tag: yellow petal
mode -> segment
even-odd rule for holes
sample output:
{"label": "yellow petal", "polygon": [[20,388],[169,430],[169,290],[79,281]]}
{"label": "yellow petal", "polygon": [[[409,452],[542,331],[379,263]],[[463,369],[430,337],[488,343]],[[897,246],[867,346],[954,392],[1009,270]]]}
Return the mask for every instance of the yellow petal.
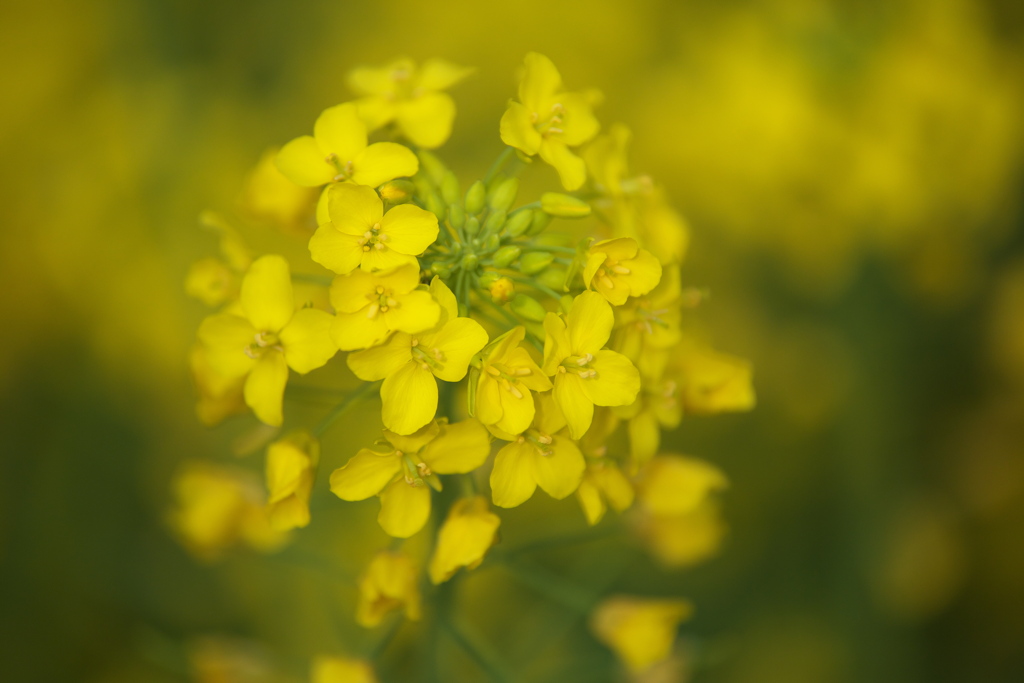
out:
{"label": "yellow petal", "polygon": [[564,188],[569,191],[578,190],[586,180],[586,167],[584,161],[572,152],[562,140],[548,137],[541,142],[538,152],[541,158],[558,172],[561,181]]}
{"label": "yellow petal", "polygon": [[535,409],[533,395],[526,387],[518,387],[519,397],[502,387],[498,395],[501,404],[502,418],[495,425],[500,429],[511,434],[519,434],[526,430],[532,423],[535,415]]}
{"label": "yellow petal", "polygon": [[395,178],[412,176],[417,172],[419,165],[416,155],[406,147],[400,144],[388,142],[380,142],[368,146],[354,158],[352,181],[373,188]]}
{"label": "yellow petal", "polygon": [[656,287],[661,279],[662,269],[660,261],[648,251],[640,249],[635,258],[627,260],[623,265],[630,269],[630,274],[620,277],[628,286],[631,296],[641,296],[648,293]]}
{"label": "yellow petal", "polygon": [[633,673],[641,673],[670,655],[679,623],[689,617],[694,609],[688,601],[664,599],[657,600],[626,597],[611,597],[599,605],[592,616],[591,627],[599,639],[611,648]]}
{"label": "yellow petal", "polygon": [[271,426],[280,426],[283,420],[282,410],[283,396],[288,377],[288,367],[283,354],[277,351],[271,350],[264,353],[253,367],[244,385],[244,396],[246,404],[251,408],[258,419]]}
{"label": "yellow petal", "polygon": [[384,437],[398,450],[408,454],[414,454],[419,452],[425,446],[439,435],[441,431],[441,426],[436,420],[432,420],[423,427],[416,431],[410,434],[404,435],[397,434],[388,430],[383,430]]}
{"label": "yellow petal", "polygon": [[537,365],[533,358],[526,349],[520,347],[512,350],[509,355],[507,363],[512,367],[519,369],[529,369],[531,374],[519,376],[519,381],[533,391],[538,392],[548,391],[553,387],[550,381]]}
{"label": "yellow petal", "polygon": [[309,187],[314,187],[330,182],[336,174],[335,170],[325,159],[326,154],[322,151],[314,138],[307,135],[295,139],[285,144],[278,154],[275,160],[277,167],[286,178],[299,185]]}
{"label": "yellow petal", "polygon": [[535,408],[536,412],[535,423],[538,430],[547,435],[553,435],[566,427],[566,420],[554,397],[554,391],[536,394],[535,401]]}
{"label": "yellow petal", "polygon": [[561,127],[563,132],[561,136],[566,144],[574,147],[585,143],[592,139],[599,131],[600,125],[592,110],[591,106],[584,95],[576,93],[561,93],[557,96],[564,109]]}
{"label": "yellow petal", "polygon": [[541,455],[535,451],[533,459],[534,477],[538,485],[553,498],[562,499],[573,493],[578,487],[586,467],[585,461],[577,445],[573,441],[562,436],[554,436],[553,441],[547,448],[551,455]]}
{"label": "yellow petal", "polygon": [[402,254],[392,249],[381,249],[373,248],[363,252],[360,266],[364,271],[371,272],[389,270],[407,265],[417,265],[418,262],[415,256]]}
{"label": "yellow petal", "polygon": [[347,275],[335,277],[331,285],[329,294],[331,303],[337,313],[353,313],[365,309],[370,303],[376,293],[375,289],[379,282],[379,278],[375,275],[359,270],[355,270]]}
{"label": "yellow petal", "polygon": [[382,314],[390,329],[411,333],[418,333],[432,328],[438,323],[441,313],[441,307],[427,291],[420,290],[396,297],[397,305],[390,306],[386,312]]}
{"label": "yellow petal", "polygon": [[722,490],[728,486],[728,481],[722,471],[706,462],[697,459],[680,456],[660,456],[653,459],[644,470],[637,488],[637,492],[645,508],[655,514],[665,516],[686,514],[698,508],[711,492]]}
{"label": "yellow petal", "polygon": [[545,334],[544,357],[543,372],[547,375],[554,375],[560,363],[572,353],[570,341],[565,322],[556,313],[548,312],[543,323]]}
{"label": "yellow petal", "polygon": [[206,317],[200,325],[197,334],[198,339],[206,351],[205,360],[213,372],[226,378],[237,378],[249,372],[256,362],[245,353],[246,347],[255,342],[256,329],[245,318],[228,314],[219,314]]}
{"label": "yellow petal", "polygon": [[580,504],[589,525],[595,525],[604,517],[606,510],[606,504],[597,487],[589,478],[584,478],[581,482],[576,492]]}
{"label": "yellow petal", "polygon": [[370,664],[361,660],[338,657],[318,657],[313,664],[311,672],[311,683],[379,683]]}
{"label": "yellow petal", "polygon": [[395,90],[395,82],[394,75],[397,68],[409,68],[413,65],[405,59],[383,67],[373,67],[363,66],[352,69],[349,73],[347,80],[349,87],[359,95],[379,95],[391,93]]}
{"label": "yellow petal", "polygon": [[447,319],[454,319],[458,317],[458,307],[456,298],[454,294],[451,290],[440,278],[435,276],[430,283],[429,290],[434,299],[435,299],[446,313]]}
{"label": "yellow petal", "polygon": [[590,427],[593,419],[594,405],[587,396],[583,388],[583,383],[588,380],[580,379],[578,375],[569,373],[561,373],[555,376],[553,395],[558,406],[565,418],[572,438],[577,439],[581,438]]}
{"label": "yellow petal", "polygon": [[240,298],[241,308],[256,330],[278,332],[288,323],[294,313],[294,298],[288,262],[282,257],[277,255],[266,255],[254,261],[242,282]]}
{"label": "yellow petal", "polygon": [[488,342],[488,335],[481,325],[474,320],[463,317],[450,320],[435,334],[421,337],[422,344],[430,353],[436,348],[441,354],[440,367],[431,366],[431,371],[440,379],[450,382],[458,382],[467,374],[469,362]]}
{"label": "yellow petal", "polygon": [[335,317],[330,329],[330,336],[337,348],[343,351],[349,351],[369,348],[383,342],[391,331],[383,316],[368,317],[365,310],[353,313],[341,313]]}
{"label": "yellow petal", "polygon": [[633,486],[619,468],[613,465],[607,465],[594,472],[594,477],[604,494],[608,502],[616,511],[621,512],[627,509],[632,505],[634,498],[634,491]]}
{"label": "yellow petal", "polygon": [[350,501],[364,500],[380,492],[401,470],[401,460],[394,452],[380,453],[364,447],[343,466],[333,471],[330,478],[330,487],[332,492],[343,500]]}
{"label": "yellow petal", "polygon": [[442,426],[438,437],[427,444],[419,454],[433,472],[440,474],[468,473],[480,467],[490,454],[490,436],[486,429],[475,419],[467,419],[459,422]]}
{"label": "yellow petal", "polygon": [[356,107],[353,103],[345,103],[324,110],[314,124],[314,137],[324,157],[332,153],[336,155],[342,164],[352,160],[367,146],[367,127],[359,117]]}
{"label": "yellow petal", "polygon": [[411,363],[411,345],[412,339],[409,335],[402,333],[396,333],[390,337],[385,344],[350,354],[347,358],[347,364],[354,374],[365,381],[375,381],[380,380],[396,372],[407,363]]}
{"label": "yellow petal", "polygon": [[[437,410],[438,392],[436,381],[430,371],[421,366],[419,362],[409,361],[385,379],[381,387],[382,409],[382,419],[386,428],[399,434],[411,434],[422,427],[434,418]],[[360,353],[367,353],[375,349],[371,349]]]}
{"label": "yellow petal", "polygon": [[336,230],[349,235],[360,237],[383,219],[383,203],[373,188],[349,183],[336,183],[327,189],[328,214]]}
{"label": "yellow petal", "polygon": [[286,361],[291,368],[302,374],[323,366],[334,356],[338,349],[331,337],[330,331],[334,318],[326,312],[312,308],[305,308],[296,312],[290,321],[280,333],[281,342],[284,348]]}
{"label": "yellow petal", "polygon": [[543,137],[535,128],[531,116],[531,111],[518,102],[510,102],[500,121],[500,137],[505,144],[520,150],[525,154],[532,155],[536,154],[540,149]]}
{"label": "yellow petal", "polygon": [[536,52],[531,52],[526,55],[524,62],[524,72],[519,87],[519,99],[530,111],[539,112],[547,106],[553,96],[560,90],[562,85],[560,75],[557,69],[549,58]]}
{"label": "yellow petal", "polygon": [[429,518],[431,506],[430,489],[424,486],[413,486],[400,478],[385,488],[380,494],[381,506],[377,521],[385,532],[394,538],[408,538],[421,530]]}
{"label": "yellow petal", "polygon": [[611,307],[600,294],[593,292],[583,292],[575,299],[566,319],[570,350],[577,355],[594,354],[606,345],[614,323],[614,315]]}
{"label": "yellow petal", "polygon": [[582,388],[588,399],[596,405],[607,406],[629,405],[635,401],[640,388],[640,376],[638,371],[626,357],[616,352],[608,350],[601,350],[596,352],[590,366],[598,375],[582,380]]}
{"label": "yellow petal", "polygon": [[500,395],[501,388],[497,380],[488,374],[482,372],[478,384],[476,398],[475,416],[483,425],[493,425],[502,419],[503,412]]}
{"label": "yellow petal", "polygon": [[497,453],[490,478],[493,503],[499,507],[510,508],[520,505],[531,497],[536,487],[532,458],[533,446],[526,442],[512,442],[504,447]]}
{"label": "yellow petal", "polygon": [[396,119],[400,130],[412,143],[420,147],[431,149],[438,147],[446,142],[450,136],[456,111],[455,104],[451,97],[444,93],[435,92],[424,94],[418,97],[399,104],[396,109]]}
{"label": "yellow petal", "polygon": [[395,294],[404,295],[416,290],[420,283],[420,269],[415,265],[410,264],[392,270],[387,272],[382,272],[375,275],[379,284],[385,288],[390,290]]}
{"label": "yellow petal", "polygon": [[649,461],[658,451],[660,447],[660,431],[658,423],[653,412],[649,411],[642,411],[630,420],[628,424],[628,433],[630,445],[630,455],[634,466],[641,465]]}
{"label": "yellow petal", "polygon": [[428,570],[432,582],[436,585],[448,580],[461,567],[473,568],[481,563],[486,552],[495,542],[501,519],[489,510],[486,500],[480,496],[462,499],[453,504],[445,521],[438,533],[434,551]]}
{"label": "yellow petal", "polygon": [[380,128],[393,120],[396,114],[396,103],[384,96],[371,95],[360,99],[355,102],[360,118],[370,131]]}
{"label": "yellow petal", "polygon": [[266,464],[266,480],[268,491],[268,503],[278,502],[296,493],[306,472],[313,466],[310,456],[294,443],[288,440],[279,440],[271,444],[267,449]]}
{"label": "yellow petal", "polygon": [[413,255],[419,255],[436,240],[439,232],[438,221],[436,215],[412,204],[404,204],[395,207],[388,211],[381,220],[380,234],[387,236],[386,246],[402,254]]}
{"label": "yellow petal", "polygon": [[362,247],[358,242],[358,237],[341,232],[335,228],[332,223],[326,223],[319,226],[314,234],[310,239],[308,247],[312,260],[334,272],[342,275],[347,274],[359,267],[364,253]]}
{"label": "yellow petal", "polygon": [[475,71],[473,67],[463,67],[439,58],[432,58],[423,63],[416,77],[417,86],[424,91],[436,91],[445,90],[459,82]]}

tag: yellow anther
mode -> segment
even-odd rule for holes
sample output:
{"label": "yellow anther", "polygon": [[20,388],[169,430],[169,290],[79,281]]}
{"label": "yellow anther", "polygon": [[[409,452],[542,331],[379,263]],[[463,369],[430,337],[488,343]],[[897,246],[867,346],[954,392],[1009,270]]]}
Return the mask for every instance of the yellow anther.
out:
{"label": "yellow anther", "polygon": [[376,303],[372,303],[369,307],[367,313],[367,318],[372,319],[376,316],[381,307]]}
{"label": "yellow anther", "polygon": [[630,269],[620,265],[616,265],[612,267],[613,272],[620,275],[628,275],[631,273]]}
{"label": "yellow anther", "polygon": [[537,437],[537,441],[543,444],[547,445],[552,443],[553,439],[550,435],[543,435],[543,434]]}
{"label": "yellow anther", "polygon": [[515,376],[521,377],[528,376],[532,374],[532,369],[524,367],[520,367],[514,369],[512,373]]}
{"label": "yellow anther", "polygon": [[492,376],[497,377],[501,375],[501,372],[494,367],[489,364],[486,368],[486,372]]}
{"label": "yellow anther", "polygon": [[521,391],[514,385],[509,383],[506,387],[513,396],[517,399],[522,399],[523,395]]}

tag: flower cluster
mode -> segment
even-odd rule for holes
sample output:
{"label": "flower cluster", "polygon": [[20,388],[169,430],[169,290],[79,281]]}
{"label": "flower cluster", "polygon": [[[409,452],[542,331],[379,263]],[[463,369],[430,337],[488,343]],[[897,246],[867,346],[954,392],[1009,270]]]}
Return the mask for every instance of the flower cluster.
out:
{"label": "flower cluster", "polygon": [[[397,543],[375,556],[359,581],[358,624],[372,628],[395,609],[416,620],[421,613],[420,576],[437,585],[481,564],[497,539],[502,517],[492,509],[522,506],[540,489],[556,500],[577,495],[580,523],[599,524],[609,507],[621,513],[637,504],[631,528],[668,565],[686,564],[702,553],[680,551],[671,531],[686,523],[705,537],[703,556],[712,553],[722,532],[712,494],[727,483],[716,467],[691,458],[661,454],[661,431],[676,428],[684,414],[747,410],[754,402],[747,362],[713,351],[686,330],[687,314],[705,298],[700,290],[683,287],[680,269],[688,239],[685,225],[650,178],[629,174],[625,126],[601,136],[593,92],[567,90],[550,59],[532,52],[525,60],[518,93],[499,122],[500,139],[507,145],[485,176],[465,187],[432,151],[450,135],[456,107],[446,91],[471,71],[439,60],[357,69],[350,82],[361,98],[326,109],[315,121],[312,133],[287,142],[274,156],[276,171],[261,163],[258,188],[244,195],[265,215],[288,218],[285,233],[307,239],[310,264],[272,253],[255,257],[222,218],[206,218],[220,234],[224,258],[199,261],[188,277],[188,291],[219,310],[201,323],[192,363],[204,423],[248,410],[269,428],[291,428],[266,449],[267,522],[278,534],[308,525],[320,458],[319,436],[356,402],[380,397],[381,438],[373,444],[353,445],[346,462],[329,474],[330,489],[342,502],[379,498],[379,526],[394,539],[406,539],[430,528],[432,552],[426,567],[418,567]],[[290,424],[284,391],[289,381],[330,364],[338,353],[361,385],[316,430]],[[671,602],[659,619],[672,627],[645,643],[617,645],[618,634],[634,615],[621,599],[594,616],[598,636],[621,650],[630,668],[642,668],[667,655],[676,624],[690,609]],[[196,505],[219,506],[212,480],[180,485],[193,490],[176,517],[181,534],[204,546],[216,540],[194,523]],[[538,159],[553,168],[562,186],[531,201],[519,201],[519,175]],[[316,680],[341,680],[347,663],[318,662]],[[301,215],[317,221],[306,233],[293,228]],[[455,498],[440,495],[448,486],[460,492]]]}

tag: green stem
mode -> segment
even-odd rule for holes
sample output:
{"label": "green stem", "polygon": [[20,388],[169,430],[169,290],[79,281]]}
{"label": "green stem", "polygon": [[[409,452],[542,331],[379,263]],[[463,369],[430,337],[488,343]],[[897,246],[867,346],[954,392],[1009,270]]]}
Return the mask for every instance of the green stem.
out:
{"label": "green stem", "polygon": [[524,250],[535,251],[545,251],[555,253],[561,253],[574,255],[578,252],[576,248],[556,245],[534,244],[532,243],[528,246],[524,246]]}
{"label": "green stem", "polygon": [[439,618],[440,625],[451,635],[453,639],[483,670],[490,680],[502,683],[510,683],[513,679],[491,646],[474,634],[464,629],[460,625],[456,624],[453,615],[445,614]]}
{"label": "green stem", "polygon": [[525,277],[511,274],[505,274],[504,276],[516,282],[519,282],[527,285],[553,298],[556,302],[561,300],[562,295],[544,285]]}
{"label": "green stem", "polygon": [[522,560],[509,560],[500,561],[502,566],[520,582],[532,588],[549,599],[560,604],[569,609],[583,615],[588,615],[600,597],[579,588],[575,583],[551,573],[539,566]]}
{"label": "green stem", "polygon": [[293,272],[292,275],[292,281],[305,282],[326,286],[330,286],[334,280],[333,276]]}
{"label": "green stem", "polygon": [[487,172],[483,181],[485,185],[488,185],[514,155],[516,150],[513,147],[509,146],[502,151]]}
{"label": "green stem", "polygon": [[361,399],[368,395],[379,386],[380,382],[374,382],[370,383],[365,383],[340,403],[313,428],[312,432],[313,436],[320,438],[327,429],[338,419],[348,412]]}

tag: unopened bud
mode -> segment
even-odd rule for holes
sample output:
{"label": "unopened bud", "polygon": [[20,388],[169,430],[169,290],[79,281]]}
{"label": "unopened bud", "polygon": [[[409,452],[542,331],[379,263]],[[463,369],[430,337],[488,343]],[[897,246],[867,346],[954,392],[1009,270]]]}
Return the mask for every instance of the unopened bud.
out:
{"label": "unopened bud", "polygon": [[438,157],[426,150],[420,149],[417,154],[420,162],[420,170],[424,172],[435,185],[440,186],[444,177],[448,170]]}
{"label": "unopened bud", "polygon": [[475,216],[470,215],[465,218],[464,229],[468,235],[473,236],[479,233],[480,229],[480,224],[478,218]]}
{"label": "unopened bud", "polygon": [[448,220],[453,228],[460,229],[465,225],[465,212],[461,204],[462,203],[453,203],[448,205]]}
{"label": "unopened bud", "polygon": [[534,236],[544,231],[550,223],[552,219],[551,216],[542,210],[532,212],[532,221],[527,231],[529,235]]}
{"label": "unopened bud", "polygon": [[553,267],[542,270],[534,276],[538,283],[556,291],[562,290],[565,286],[566,272],[563,268]]}
{"label": "unopened bud", "polygon": [[511,177],[498,182],[493,186],[488,198],[488,204],[492,209],[506,212],[514,202],[518,192],[519,182],[517,178]]}
{"label": "unopened bud", "polygon": [[544,193],[541,198],[541,204],[544,211],[553,216],[568,218],[580,218],[588,216],[591,212],[591,208],[589,204],[582,200],[572,196],[560,193]]}
{"label": "unopened bud", "polygon": [[541,304],[536,300],[524,294],[520,293],[515,295],[510,304],[512,311],[522,318],[536,322],[543,322],[547,312]]}
{"label": "unopened bud", "polygon": [[500,231],[504,224],[506,219],[506,211],[499,209],[490,212],[483,225],[485,231],[489,233],[496,234]]}
{"label": "unopened bud", "polygon": [[486,236],[481,245],[483,251],[488,252],[496,251],[500,246],[500,239],[497,234],[491,233]]}
{"label": "unopened bud", "polygon": [[530,226],[533,219],[533,212],[529,210],[519,210],[508,216],[503,229],[504,234],[510,237],[517,237],[525,233]]}
{"label": "unopened bud", "polygon": [[434,274],[444,279],[451,275],[451,265],[439,262],[433,262],[430,267],[430,271]]}
{"label": "unopened bud", "polygon": [[477,215],[483,210],[486,198],[486,189],[484,185],[481,181],[476,181],[471,185],[467,191],[465,199],[465,206],[467,215]]}
{"label": "unopened bud", "polygon": [[553,262],[554,258],[553,254],[549,252],[530,252],[521,257],[519,263],[519,271],[525,274],[531,275],[544,270]]}
{"label": "unopened bud", "polygon": [[488,288],[490,295],[496,302],[503,303],[507,302],[515,294],[514,285],[511,280],[505,277],[501,277],[493,281]]}
{"label": "unopened bud", "polygon": [[443,176],[440,187],[442,197],[447,204],[455,204],[458,200],[460,196],[460,189],[458,180],[455,174],[448,170]]}
{"label": "unopened bud", "polygon": [[494,271],[487,271],[480,275],[477,280],[478,286],[483,289],[488,289],[492,283],[501,278],[501,275]]}
{"label": "unopened bud", "polygon": [[404,179],[397,179],[388,182],[381,186],[380,193],[381,198],[394,204],[406,202],[411,199],[416,190],[415,184],[411,181]]}
{"label": "unopened bud", "polygon": [[475,269],[479,262],[479,259],[476,254],[470,253],[464,255],[461,261],[460,266],[463,270],[470,270]]}
{"label": "unopened bud", "polygon": [[508,245],[497,250],[493,255],[492,260],[495,267],[500,268],[505,268],[515,261],[520,256],[521,252],[520,246]]}
{"label": "unopened bud", "polygon": [[426,197],[426,208],[437,216],[438,220],[444,220],[446,213],[446,207],[440,196],[432,192]]}

